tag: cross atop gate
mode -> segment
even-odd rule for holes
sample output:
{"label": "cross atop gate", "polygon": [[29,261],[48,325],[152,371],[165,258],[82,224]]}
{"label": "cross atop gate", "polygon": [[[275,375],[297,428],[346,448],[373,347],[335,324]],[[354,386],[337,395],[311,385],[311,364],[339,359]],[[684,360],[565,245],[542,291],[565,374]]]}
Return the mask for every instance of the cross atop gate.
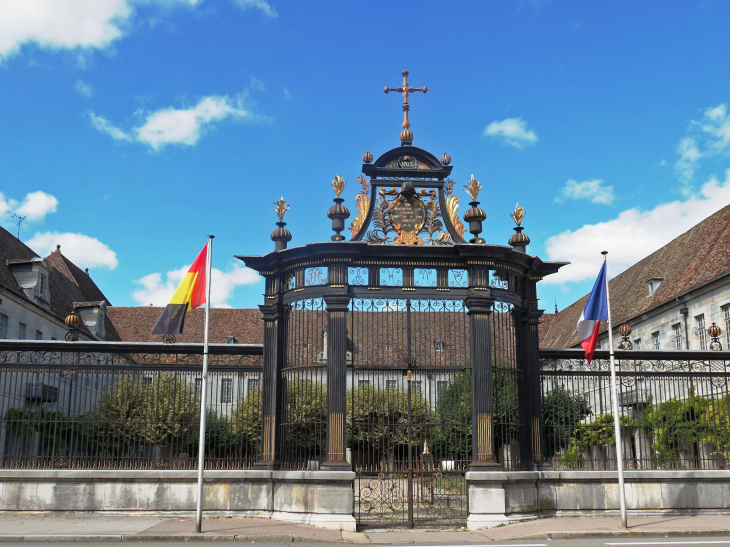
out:
{"label": "cross atop gate", "polygon": [[395,92],[402,93],[404,103],[403,101],[404,120],[402,126],[404,128],[400,136],[401,141],[403,145],[411,145],[413,138],[413,134],[410,130],[410,125],[408,113],[410,106],[408,102],[409,95],[414,92],[421,92],[425,93],[428,91],[427,87],[418,88],[410,87],[409,86],[407,78],[410,73],[406,70],[402,71],[403,79],[403,83],[401,87],[395,88],[390,88],[386,86],[384,89],[384,93]]}

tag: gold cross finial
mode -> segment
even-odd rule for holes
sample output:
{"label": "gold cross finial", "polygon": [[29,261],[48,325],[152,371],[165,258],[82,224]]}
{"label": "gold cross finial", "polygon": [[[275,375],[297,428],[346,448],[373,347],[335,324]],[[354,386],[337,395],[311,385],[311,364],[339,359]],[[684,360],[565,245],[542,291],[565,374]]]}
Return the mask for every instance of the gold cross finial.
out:
{"label": "gold cross finial", "polygon": [[410,73],[406,70],[402,71],[403,79],[402,87],[394,88],[385,87],[384,91],[386,94],[390,92],[397,92],[402,94],[403,98],[403,102],[404,120],[402,125],[403,129],[401,133],[401,141],[409,144],[413,139],[413,135],[410,129],[410,123],[408,114],[410,106],[408,102],[409,95],[414,92],[421,92],[425,93],[428,91],[427,87],[417,88],[409,87],[407,78]]}

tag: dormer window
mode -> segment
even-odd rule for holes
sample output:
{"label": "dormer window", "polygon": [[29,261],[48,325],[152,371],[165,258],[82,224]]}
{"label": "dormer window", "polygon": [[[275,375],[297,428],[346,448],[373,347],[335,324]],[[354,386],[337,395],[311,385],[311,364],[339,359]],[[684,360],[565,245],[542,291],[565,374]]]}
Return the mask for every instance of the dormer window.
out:
{"label": "dormer window", "polygon": [[649,296],[652,296],[659,287],[662,282],[664,278],[651,278],[647,280],[647,282],[649,286]]}
{"label": "dormer window", "polygon": [[441,340],[435,340],[434,343],[434,348],[435,352],[443,352],[444,350],[444,342]]}

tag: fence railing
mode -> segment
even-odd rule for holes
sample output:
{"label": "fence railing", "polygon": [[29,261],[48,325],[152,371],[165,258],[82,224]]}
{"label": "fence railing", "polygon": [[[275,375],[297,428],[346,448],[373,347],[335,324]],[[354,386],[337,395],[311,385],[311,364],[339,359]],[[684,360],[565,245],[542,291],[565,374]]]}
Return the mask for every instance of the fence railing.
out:
{"label": "fence railing", "polygon": [[[730,352],[700,351],[616,350],[616,363],[618,399],[625,469],[727,469],[730,458]],[[611,395],[609,355],[607,350],[597,350],[589,367],[581,349],[540,349],[543,429],[546,460],[556,469],[578,469],[589,470],[616,469],[615,434]]]}
{"label": "fence railing", "polygon": [[[107,342],[0,341],[0,468],[192,469],[197,467],[202,363],[202,344],[111,343]],[[207,401],[206,468],[238,469],[250,467],[258,458],[260,441],[262,368],[261,345],[211,344]]]}

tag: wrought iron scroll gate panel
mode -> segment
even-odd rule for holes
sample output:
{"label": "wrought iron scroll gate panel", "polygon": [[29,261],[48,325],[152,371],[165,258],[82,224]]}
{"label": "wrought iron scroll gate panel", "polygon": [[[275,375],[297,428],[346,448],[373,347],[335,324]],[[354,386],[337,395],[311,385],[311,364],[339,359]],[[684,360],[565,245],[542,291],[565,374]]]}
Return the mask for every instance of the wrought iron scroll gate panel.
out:
{"label": "wrought iron scroll gate panel", "polygon": [[356,475],[355,490],[355,516],[361,526],[377,526],[464,523],[467,516],[467,494],[465,474],[470,454],[471,390],[469,360],[469,325],[464,302],[455,300],[388,299],[354,299],[350,307],[348,326],[352,371],[347,404],[347,441]]}

